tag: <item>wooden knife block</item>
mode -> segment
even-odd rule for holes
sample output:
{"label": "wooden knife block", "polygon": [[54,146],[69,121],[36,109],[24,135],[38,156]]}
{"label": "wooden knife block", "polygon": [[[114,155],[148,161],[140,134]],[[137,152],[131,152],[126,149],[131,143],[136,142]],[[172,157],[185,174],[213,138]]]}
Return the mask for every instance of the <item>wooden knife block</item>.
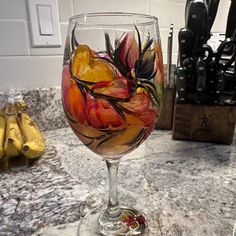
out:
{"label": "wooden knife block", "polygon": [[175,88],[164,88],[164,92],[163,105],[157,125],[157,129],[167,130],[171,130],[172,129],[173,119],[173,115],[175,99],[175,92],[176,94]]}
{"label": "wooden knife block", "polygon": [[165,84],[164,90],[163,105],[161,111],[160,116],[158,120],[156,128],[159,129],[166,130],[170,130],[172,129],[173,119],[173,115],[175,100],[176,93],[175,82],[175,76],[174,72],[176,68],[176,66],[174,65],[172,65],[171,76],[171,83],[169,87],[166,86],[166,80],[167,68],[165,64],[164,68],[164,72]]}
{"label": "wooden knife block", "polygon": [[236,120],[236,107],[232,106],[215,106],[187,104],[175,104],[174,112],[173,125],[172,135],[173,139],[180,140],[185,140],[198,141],[220,143],[227,144],[231,144],[233,140],[234,133]]}

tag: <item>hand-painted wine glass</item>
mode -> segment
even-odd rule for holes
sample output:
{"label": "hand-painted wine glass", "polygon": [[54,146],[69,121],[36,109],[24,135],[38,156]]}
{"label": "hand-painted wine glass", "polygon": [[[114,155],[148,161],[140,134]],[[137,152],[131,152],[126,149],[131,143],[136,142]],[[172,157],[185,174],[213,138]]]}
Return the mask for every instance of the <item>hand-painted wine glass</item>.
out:
{"label": "hand-painted wine glass", "polygon": [[78,235],[144,235],[147,230],[147,224],[143,215],[132,208],[119,205],[117,197],[117,175],[118,165],[121,157],[135,149],[147,138],[156,125],[162,103],[163,81],[163,65],[158,23],[156,18],[148,15],[124,13],[89,13],[72,17],[69,21],[69,28],[65,47],[62,80],[62,98],[64,110],[68,121],[73,131],[86,146],[105,160],[108,168],[109,178],[109,195],[108,206],[101,211],[97,209],[83,218],[79,227]]}

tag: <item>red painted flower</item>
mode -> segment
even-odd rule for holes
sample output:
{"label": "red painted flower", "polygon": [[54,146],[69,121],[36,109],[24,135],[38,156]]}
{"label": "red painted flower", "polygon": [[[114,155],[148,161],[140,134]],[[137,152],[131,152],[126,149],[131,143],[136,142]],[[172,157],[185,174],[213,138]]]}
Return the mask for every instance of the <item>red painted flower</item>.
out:
{"label": "red painted flower", "polygon": [[131,70],[135,67],[135,64],[138,59],[139,55],[139,50],[137,42],[135,39],[135,35],[134,32],[129,32],[131,33],[126,33],[123,38],[122,38],[115,51],[115,60],[119,61],[120,64],[128,70],[130,71]]}

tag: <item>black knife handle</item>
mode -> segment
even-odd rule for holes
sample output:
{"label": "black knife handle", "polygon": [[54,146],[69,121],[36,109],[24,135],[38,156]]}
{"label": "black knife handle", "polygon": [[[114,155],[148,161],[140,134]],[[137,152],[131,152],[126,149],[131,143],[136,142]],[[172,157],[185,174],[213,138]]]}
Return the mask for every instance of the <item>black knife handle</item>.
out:
{"label": "black knife handle", "polygon": [[233,35],[235,28],[236,30],[236,0],[231,0],[231,4],[229,10],[227,21],[226,32],[225,31],[226,37],[227,38],[233,37],[231,36]]}
{"label": "black knife handle", "polygon": [[215,90],[215,94],[214,103],[217,104],[220,102],[220,97],[223,91],[224,91],[225,85],[224,74],[223,70],[221,70],[217,72],[216,77]]}
{"label": "black knife handle", "polygon": [[212,102],[214,99],[215,90],[216,78],[217,67],[215,61],[213,60],[211,61],[206,65],[207,75],[207,85],[206,83],[208,94],[209,92],[210,100],[212,100],[208,102]]}
{"label": "black knife handle", "polygon": [[186,103],[186,69],[183,67],[178,67],[176,70],[176,77],[177,75],[176,84],[176,88],[177,94],[176,99],[177,103]]}
{"label": "black knife handle", "polygon": [[205,63],[202,58],[198,58],[197,62],[196,63],[197,80],[196,91],[195,102],[199,104],[203,103],[205,98],[206,82],[206,67]]}
{"label": "black knife handle", "polygon": [[208,7],[208,14],[209,26],[209,30],[210,32],[212,27],[217,13],[220,0],[210,0]]}
{"label": "black knife handle", "polygon": [[187,87],[187,92],[189,93],[193,93],[195,92],[196,84],[196,73],[195,73],[196,71],[195,66],[196,68],[196,63],[194,59],[195,58],[189,57],[191,58],[188,58],[183,61],[183,65],[186,69],[186,73]]}
{"label": "black knife handle", "polygon": [[192,45],[193,39],[193,32],[190,30],[186,28],[181,28],[178,34],[179,47],[180,65],[183,66],[183,61],[187,58],[191,57],[192,55],[192,51],[193,43]]}
{"label": "black knife handle", "polygon": [[192,0],[194,1],[190,1],[186,10],[186,18],[185,27],[193,32],[194,36],[194,40],[193,47],[194,50],[198,48],[203,44],[205,44],[210,37],[209,27],[208,12],[208,8],[205,1],[203,0]]}
{"label": "black knife handle", "polygon": [[196,85],[196,90],[200,92],[205,90],[206,88],[206,68],[205,63],[202,58],[198,58],[197,62],[196,63],[196,69],[198,78],[197,87]]}
{"label": "black knife handle", "polygon": [[187,20],[187,15],[190,2],[194,1],[192,0],[186,0],[185,9],[185,23]]}

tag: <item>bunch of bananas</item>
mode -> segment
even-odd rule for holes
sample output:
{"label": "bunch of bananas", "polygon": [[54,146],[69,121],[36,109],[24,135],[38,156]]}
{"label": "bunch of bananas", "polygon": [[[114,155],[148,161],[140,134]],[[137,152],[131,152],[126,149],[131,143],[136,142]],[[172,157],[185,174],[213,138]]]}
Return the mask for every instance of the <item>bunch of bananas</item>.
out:
{"label": "bunch of bananas", "polygon": [[0,160],[4,158],[7,160],[13,157],[17,157],[22,155],[27,158],[34,159],[40,157],[45,151],[45,141],[42,134],[39,129],[37,125],[33,120],[26,112],[27,106],[23,101],[18,102],[8,103],[5,109],[0,109]]}

